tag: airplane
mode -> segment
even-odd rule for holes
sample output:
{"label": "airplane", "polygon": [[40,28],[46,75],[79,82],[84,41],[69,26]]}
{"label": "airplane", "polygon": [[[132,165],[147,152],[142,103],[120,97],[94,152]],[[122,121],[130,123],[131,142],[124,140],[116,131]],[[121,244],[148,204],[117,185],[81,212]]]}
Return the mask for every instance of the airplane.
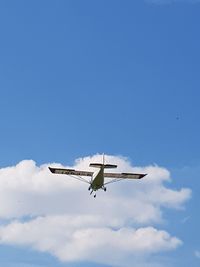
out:
{"label": "airplane", "polygon": [[[89,184],[89,189],[88,187],[89,192],[91,189],[90,196],[95,190],[94,197],[95,199],[96,197],[96,191],[100,189],[106,191],[106,189],[105,185],[125,179],[140,179],[146,176],[148,174],[128,173],[112,173],[108,172],[108,173],[104,172],[105,169],[117,168],[117,165],[109,164],[105,164],[105,159],[103,154],[103,163],[90,163],[89,167],[97,168],[99,169],[95,172],[87,171],[82,171],[71,169],[57,168],[49,167],[49,170],[54,174],[64,174],[72,177],[73,178],[77,179],[80,181],[85,182]],[[112,180],[108,182],[105,182],[105,178],[111,178]],[[81,176],[87,177],[91,177],[90,180],[86,179]]]}

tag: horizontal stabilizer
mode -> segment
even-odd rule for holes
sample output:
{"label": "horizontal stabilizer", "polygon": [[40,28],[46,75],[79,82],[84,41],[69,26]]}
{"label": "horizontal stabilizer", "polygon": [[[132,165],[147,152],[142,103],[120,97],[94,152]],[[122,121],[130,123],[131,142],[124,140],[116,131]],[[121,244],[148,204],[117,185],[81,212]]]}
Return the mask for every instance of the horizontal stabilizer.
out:
{"label": "horizontal stabilizer", "polygon": [[94,163],[90,163],[90,165],[88,166],[98,168],[104,167],[104,169],[107,168],[117,168],[117,165],[109,164]]}
{"label": "horizontal stabilizer", "polygon": [[105,163],[104,168],[117,168],[117,165],[110,164],[106,164]]}
{"label": "horizontal stabilizer", "polygon": [[100,168],[104,165],[103,164],[99,163],[90,163],[89,167],[90,166],[91,167]]}

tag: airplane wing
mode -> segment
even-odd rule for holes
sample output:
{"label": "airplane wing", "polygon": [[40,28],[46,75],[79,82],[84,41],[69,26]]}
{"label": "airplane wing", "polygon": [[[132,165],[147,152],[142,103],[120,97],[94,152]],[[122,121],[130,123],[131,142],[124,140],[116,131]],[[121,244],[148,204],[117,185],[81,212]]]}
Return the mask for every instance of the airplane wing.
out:
{"label": "airplane wing", "polygon": [[147,175],[148,174],[144,174],[128,173],[104,173],[104,177],[107,178],[114,178],[118,179],[116,178],[123,179],[140,179]]}
{"label": "airplane wing", "polygon": [[79,171],[72,169],[56,168],[49,167],[49,169],[52,173],[57,174],[73,175],[78,176],[90,176],[90,178],[93,174],[93,172],[83,171]]}

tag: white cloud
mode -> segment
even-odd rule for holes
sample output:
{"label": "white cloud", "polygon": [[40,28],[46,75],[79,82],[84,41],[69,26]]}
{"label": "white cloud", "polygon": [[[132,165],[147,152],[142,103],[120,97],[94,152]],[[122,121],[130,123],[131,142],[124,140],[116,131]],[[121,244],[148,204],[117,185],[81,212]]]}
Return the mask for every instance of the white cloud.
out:
{"label": "white cloud", "polygon": [[[87,190],[87,184],[83,184],[66,176],[51,174],[48,169],[48,165],[65,167],[59,164],[47,164],[37,167],[34,161],[29,160],[20,162],[16,166],[0,169],[0,201],[1,205],[0,216],[1,220],[10,220],[8,224],[2,224],[0,231],[0,243],[7,244],[27,245],[40,251],[46,251],[64,261],[85,260],[108,263],[112,265],[123,262],[122,266],[129,263],[129,258],[133,257],[143,258],[153,253],[174,249],[182,243],[178,238],[170,236],[168,233],[148,226],[163,221],[163,207],[178,209],[182,208],[191,195],[190,189],[184,188],[178,190],[172,189],[165,185],[171,182],[169,170],[157,166],[133,167],[126,157],[106,156],[107,162],[117,164],[119,172],[136,172],[149,173],[143,180],[126,181],[108,186],[108,192],[98,191],[96,200],[92,198]],[[77,160],[72,168],[88,170],[89,163],[102,161],[101,154]],[[25,216],[33,216],[29,221],[23,222]]]}
{"label": "white cloud", "polygon": [[200,259],[200,251],[198,250],[197,249],[194,253],[196,257]]}
{"label": "white cloud", "polygon": [[188,216],[184,217],[181,221],[181,223],[185,224],[187,221],[188,223],[188,221],[190,218],[190,216]]}
{"label": "white cloud", "polygon": [[30,221],[22,223],[17,221],[13,222],[5,227],[0,228],[0,242],[5,244],[28,245],[42,252],[49,252],[63,261],[74,261],[81,260],[92,261],[117,265],[124,266],[123,263],[128,257],[140,254],[149,254],[177,248],[181,243],[179,239],[170,236],[167,232],[158,230],[152,227],[146,227],[137,229],[125,227],[115,230],[109,226],[109,222],[104,221],[101,217],[83,216],[68,216],[54,216],[40,217]]}

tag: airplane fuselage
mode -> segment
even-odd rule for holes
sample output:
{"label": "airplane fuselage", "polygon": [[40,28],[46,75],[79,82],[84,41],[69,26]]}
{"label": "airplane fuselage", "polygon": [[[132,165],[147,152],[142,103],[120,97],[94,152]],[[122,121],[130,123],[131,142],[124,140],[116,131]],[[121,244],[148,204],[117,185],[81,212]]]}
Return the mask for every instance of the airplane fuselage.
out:
{"label": "airplane fuselage", "polygon": [[94,173],[92,178],[91,185],[92,186],[90,186],[93,191],[97,191],[99,189],[104,189],[104,166],[101,166],[99,170]]}

